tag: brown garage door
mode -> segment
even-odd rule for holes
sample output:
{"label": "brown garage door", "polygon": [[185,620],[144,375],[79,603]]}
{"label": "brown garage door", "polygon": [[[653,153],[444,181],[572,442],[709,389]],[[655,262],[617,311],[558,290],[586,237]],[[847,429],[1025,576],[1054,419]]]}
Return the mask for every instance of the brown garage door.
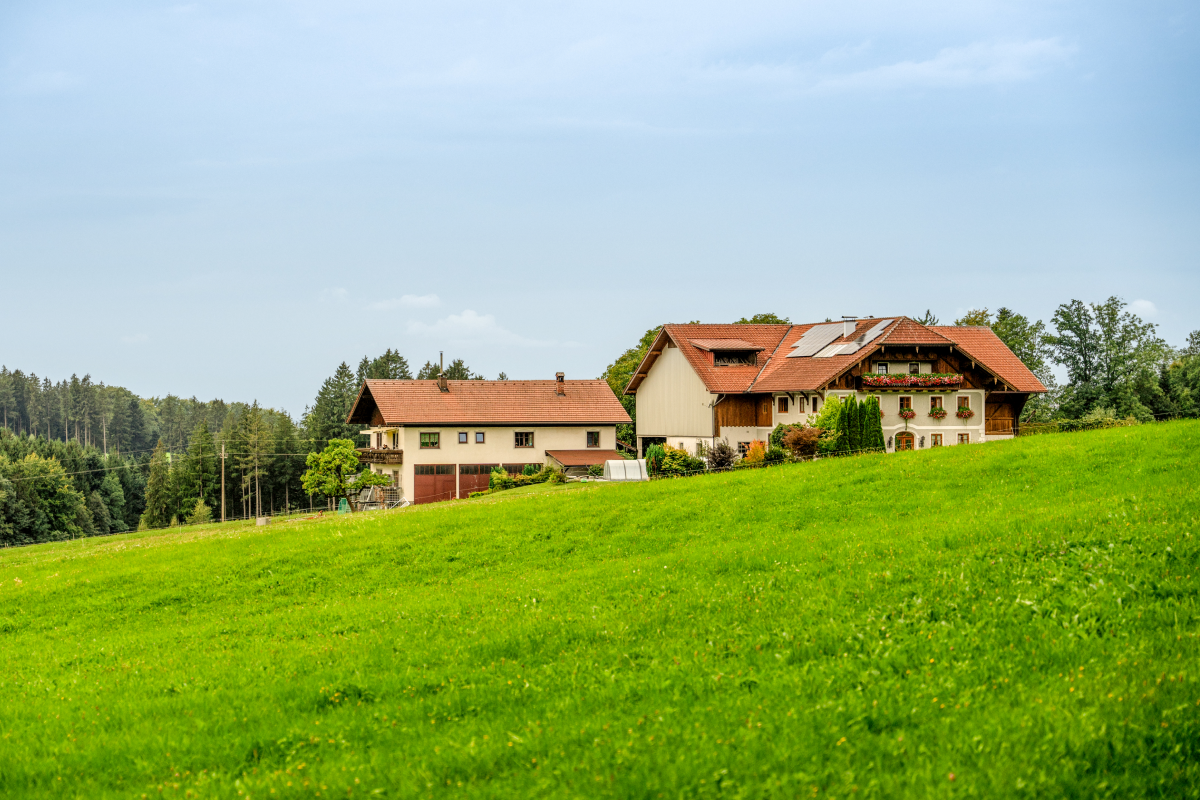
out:
{"label": "brown garage door", "polygon": [[419,504],[454,499],[456,483],[455,465],[415,465],[414,504]]}
{"label": "brown garage door", "polygon": [[497,465],[491,464],[459,465],[459,496],[465,498],[472,492],[485,490],[489,488],[489,480],[491,471]]}

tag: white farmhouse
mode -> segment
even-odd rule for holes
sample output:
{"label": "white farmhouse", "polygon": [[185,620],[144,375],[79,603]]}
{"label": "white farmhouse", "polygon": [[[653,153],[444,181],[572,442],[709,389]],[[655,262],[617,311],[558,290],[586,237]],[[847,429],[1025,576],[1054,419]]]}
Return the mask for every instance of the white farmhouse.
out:
{"label": "white farmhouse", "polygon": [[926,326],[904,316],[797,325],[665,324],[624,392],[636,396],[636,429],[639,451],[656,442],[694,451],[700,441],[710,445],[722,439],[742,448],[754,440],[765,440],[776,425],[803,422],[832,395],[879,398],[888,451],[953,445],[1013,437],[1028,396],[1047,390],[989,327]]}
{"label": "white farmhouse", "polygon": [[618,458],[615,427],[632,421],[604,380],[565,380],[562,372],[553,380],[367,380],[362,387],[346,422],[367,425],[361,432],[369,438],[369,447],[359,449],[359,460],[375,472],[391,477],[401,497],[415,504],[466,497],[471,492],[487,488],[490,472],[498,465],[515,474],[528,464],[575,468],[601,464]]}

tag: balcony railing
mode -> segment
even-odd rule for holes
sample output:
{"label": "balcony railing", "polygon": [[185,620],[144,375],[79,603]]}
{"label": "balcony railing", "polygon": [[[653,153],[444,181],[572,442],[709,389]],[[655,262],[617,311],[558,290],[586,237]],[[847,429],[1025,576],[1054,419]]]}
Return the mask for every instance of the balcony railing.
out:
{"label": "balcony railing", "polygon": [[358,459],[360,463],[371,464],[403,464],[403,449],[371,448],[357,448]]}
{"label": "balcony railing", "polygon": [[961,385],[963,378],[962,374],[942,374],[938,373],[912,374],[890,374],[864,373],[862,377],[862,387],[867,388],[891,389],[926,388],[954,388]]}

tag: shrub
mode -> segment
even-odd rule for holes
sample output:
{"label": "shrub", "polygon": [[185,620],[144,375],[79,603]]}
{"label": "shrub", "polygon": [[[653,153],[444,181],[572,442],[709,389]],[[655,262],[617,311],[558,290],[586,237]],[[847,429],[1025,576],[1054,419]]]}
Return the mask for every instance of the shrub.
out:
{"label": "shrub", "polygon": [[692,456],[685,450],[664,445],[665,454],[659,471],[663,474],[680,475],[704,471],[706,466],[705,462]]}
{"label": "shrub", "polygon": [[603,477],[603,465],[592,465],[588,467],[587,472],[589,476],[594,477]]}
{"label": "shrub", "polygon": [[548,467],[546,482],[553,484],[560,484],[566,482],[566,475],[562,472]]}
{"label": "shrub", "polygon": [[804,429],[806,426],[802,423],[783,424],[779,423],[769,436],[768,443],[770,447],[784,447],[784,440],[788,433],[794,430]]}
{"label": "shrub", "polygon": [[771,446],[766,452],[763,460],[767,463],[781,463],[789,460],[789,454],[784,448]]}
{"label": "shrub", "polygon": [[788,431],[783,440],[784,446],[791,451],[794,458],[800,458],[811,459],[817,452],[819,441],[822,431],[815,427],[798,427]]}
{"label": "shrub", "polygon": [[540,465],[532,464],[526,464],[523,469],[521,474],[525,476],[532,476],[538,474],[542,469]]}
{"label": "shrub", "polygon": [[197,500],[196,505],[187,519],[188,524],[204,524],[211,523],[213,519],[211,508],[205,504],[202,498]]}
{"label": "shrub", "polygon": [[722,440],[707,450],[707,461],[709,470],[726,469],[732,466],[738,460],[737,451],[726,440]]}
{"label": "shrub", "polygon": [[760,440],[752,440],[742,461],[747,464],[758,464],[764,461],[767,449],[766,443]]}
{"label": "shrub", "polygon": [[515,484],[513,478],[501,467],[496,467],[491,472],[489,478],[489,490],[501,490],[514,488]]}
{"label": "shrub", "polygon": [[469,493],[469,498],[472,499],[485,496],[491,493],[491,490],[483,490],[479,491]]}
{"label": "shrub", "polygon": [[653,444],[645,450],[645,458],[649,472],[652,474],[658,474],[661,470],[663,462],[666,456],[665,448],[660,444]]}

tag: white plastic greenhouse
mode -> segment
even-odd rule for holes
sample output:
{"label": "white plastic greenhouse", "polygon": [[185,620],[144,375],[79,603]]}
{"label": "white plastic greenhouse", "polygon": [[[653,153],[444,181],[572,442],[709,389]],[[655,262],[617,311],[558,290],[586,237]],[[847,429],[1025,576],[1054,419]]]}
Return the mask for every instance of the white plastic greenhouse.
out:
{"label": "white plastic greenhouse", "polygon": [[635,460],[609,460],[605,462],[603,470],[603,479],[611,481],[649,481],[649,476],[645,458]]}

